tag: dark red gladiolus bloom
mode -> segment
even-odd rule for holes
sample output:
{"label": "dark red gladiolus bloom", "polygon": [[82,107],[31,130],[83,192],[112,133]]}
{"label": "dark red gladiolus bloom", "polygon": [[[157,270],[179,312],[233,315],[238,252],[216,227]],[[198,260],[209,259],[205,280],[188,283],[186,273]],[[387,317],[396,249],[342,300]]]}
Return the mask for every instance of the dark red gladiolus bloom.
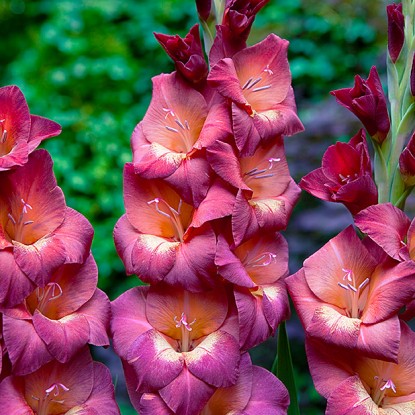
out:
{"label": "dark red gladiolus bloom", "polygon": [[397,4],[391,4],[387,5],[388,29],[388,48],[389,54],[393,63],[395,63],[398,58],[402,48],[404,41],[404,26],[405,20],[402,11],[402,2]]}
{"label": "dark red gladiolus bloom", "polygon": [[169,56],[175,63],[177,71],[181,73],[186,79],[192,82],[197,83],[206,78],[208,73],[208,68],[203,53],[199,32],[199,25],[195,24],[190,30],[186,37],[182,38],[178,35],[168,35],[157,33],[154,34],[156,38]]}
{"label": "dark red gladiolus bloom", "polygon": [[343,203],[350,211],[354,215],[363,209],[377,203],[378,197],[377,189],[374,181],[372,177],[372,169],[364,130],[362,129],[347,143],[339,142],[329,147],[323,156],[322,163],[322,167],[315,170],[303,177],[299,184],[302,189],[323,200]]}
{"label": "dark red gladiolus bloom", "polygon": [[[399,167],[403,180],[407,186],[415,186],[415,134],[413,134],[406,147],[401,154],[399,160]],[[415,85],[415,78],[414,83]]]}
{"label": "dark red gladiolus bloom", "polygon": [[336,97],[337,102],[349,110],[357,116],[365,127],[372,138],[381,144],[385,139],[390,129],[390,124],[386,101],[381,82],[375,66],[373,66],[367,80],[362,79],[358,74],[355,78],[355,84],[353,88],[347,88],[331,91],[331,94]]}
{"label": "dark red gladiolus bloom", "polygon": [[17,166],[23,166],[28,160],[28,155],[33,152],[44,139],[58,135],[61,131],[60,125],[48,119],[30,114],[28,106],[24,96],[20,89],[16,86],[7,86],[0,89],[0,171],[5,171]]}

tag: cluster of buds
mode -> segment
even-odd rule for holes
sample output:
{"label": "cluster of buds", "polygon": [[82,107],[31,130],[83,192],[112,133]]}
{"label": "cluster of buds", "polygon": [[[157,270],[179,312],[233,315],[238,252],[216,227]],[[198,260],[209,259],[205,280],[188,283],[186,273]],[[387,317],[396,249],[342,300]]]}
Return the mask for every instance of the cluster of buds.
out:
{"label": "cluster of buds", "polygon": [[100,363],[93,362],[87,345],[109,346],[108,332],[110,317],[110,303],[106,295],[97,288],[98,271],[90,250],[93,234],[93,230],[86,218],[66,205],[62,190],[58,187],[52,170],[53,164],[47,150],[35,150],[42,140],[60,134],[61,129],[58,124],[45,118],[30,114],[25,98],[18,87],[8,86],[0,89],[0,295],[0,407],[3,413],[19,413],[43,415],[54,413],[89,413],[104,409],[107,414],[119,414],[108,369]]}
{"label": "cluster of buds", "polygon": [[330,147],[323,157],[322,167],[308,174],[302,180],[299,186],[321,199],[343,203],[349,210],[363,239],[359,238],[352,225],[343,231],[305,261],[303,268],[287,279],[288,288],[306,333],[306,347],[310,369],[316,388],[328,400],[326,415],[411,414],[415,413],[415,382],[413,372],[415,361],[415,334],[406,322],[415,316],[415,226],[403,211],[406,199],[415,185],[414,141],[415,119],[414,75],[415,27],[415,4],[413,0],[405,0],[401,3],[387,6],[389,28],[388,59],[389,110],[378,73],[373,66],[366,81],[356,75],[354,87],[331,92],[339,103],[351,111],[360,119],[370,138],[375,152],[375,161],[372,168],[365,133],[363,129],[347,143],[338,143]]}
{"label": "cluster of buds", "polygon": [[[247,351],[274,334],[279,324],[290,315],[285,279],[288,274],[288,246],[280,233],[286,226],[301,191],[290,176],[284,152],[283,137],[302,131],[303,127],[297,116],[287,56],[288,42],[273,34],[254,46],[246,47],[246,40],[256,13],[267,1],[232,0],[221,2],[197,2],[203,27],[207,29],[212,19],[218,23],[209,56],[209,64],[205,61],[197,24],[186,37],[155,34],[158,40],[176,64],[176,72],[153,77],[153,98],[143,120],[136,126],[131,139],[133,161],[124,167],[124,198],[126,213],[119,220],[114,229],[115,246],[128,274],[135,274],[148,285],[136,287],[126,292],[113,302],[111,327],[115,350],[122,359],[130,398],[135,408],[142,414],[167,414],[194,415],[216,413],[285,414],[289,403],[288,392],[278,379],[263,369],[251,365]],[[209,31],[205,29],[205,44],[209,44]]]}

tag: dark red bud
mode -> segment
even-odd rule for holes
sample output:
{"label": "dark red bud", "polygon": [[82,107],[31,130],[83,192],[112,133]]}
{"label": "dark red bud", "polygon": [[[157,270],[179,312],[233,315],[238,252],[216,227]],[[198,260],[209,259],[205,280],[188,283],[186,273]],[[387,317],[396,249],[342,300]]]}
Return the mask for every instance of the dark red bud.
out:
{"label": "dark red bud", "polygon": [[410,90],[413,97],[415,97],[415,54],[414,54],[412,66],[410,78]]}
{"label": "dark red bud", "polygon": [[202,21],[207,21],[210,15],[212,6],[212,0],[196,0],[196,5],[199,16]]}
{"label": "dark red bud", "polygon": [[391,4],[387,6],[388,28],[388,46],[389,54],[393,63],[395,63],[398,58],[404,43],[404,17],[402,11],[402,3],[396,4]]}

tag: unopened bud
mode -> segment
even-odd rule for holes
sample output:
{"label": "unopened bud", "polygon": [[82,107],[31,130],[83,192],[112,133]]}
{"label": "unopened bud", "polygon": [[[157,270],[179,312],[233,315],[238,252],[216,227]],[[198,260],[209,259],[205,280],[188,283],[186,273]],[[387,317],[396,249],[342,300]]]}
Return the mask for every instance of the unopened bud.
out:
{"label": "unopened bud", "polygon": [[395,63],[398,58],[403,46],[404,42],[404,24],[405,20],[402,11],[402,3],[396,4],[391,4],[387,6],[388,28],[388,48],[389,54],[393,63]]}

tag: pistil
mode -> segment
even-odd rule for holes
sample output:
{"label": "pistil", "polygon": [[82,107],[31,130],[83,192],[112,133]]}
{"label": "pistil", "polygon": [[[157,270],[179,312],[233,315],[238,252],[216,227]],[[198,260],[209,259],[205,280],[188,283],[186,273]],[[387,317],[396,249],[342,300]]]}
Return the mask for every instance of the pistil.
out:
{"label": "pistil", "polygon": [[182,312],[180,320],[177,319],[177,316],[174,317],[174,321],[176,324],[176,328],[181,328],[181,332],[180,351],[183,352],[187,352],[192,349],[191,348],[191,340],[190,333],[192,330],[191,326],[195,323],[196,319],[189,323],[187,322],[187,318],[186,313]]}
{"label": "pistil", "polygon": [[52,282],[47,284],[44,288],[40,287],[36,288],[36,295],[38,303],[36,308],[43,314],[45,309],[50,302],[55,300],[59,298],[63,295],[63,291],[60,285],[56,282]]}
{"label": "pistil", "polygon": [[64,404],[64,399],[61,399],[65,393],[71,390],[64,385],[65,384],[59,383],[53,383],[49,388],[45,390],[44,396],[42,398],[34,396],[31,397],[37,402],[37,415],[48,415],[49,413],[48,408],[51,402],[52,403]]}
{"label": "pistil", "polygon": [[373,400],[377,406],[381,407],[382,405],[383,400],[387,391],[392,390],[395,395],[397,391],[394,382],[390,378],[386,380],[377,376],[374,377],[375,383],[375,385],[372,391],[371,395]]}

